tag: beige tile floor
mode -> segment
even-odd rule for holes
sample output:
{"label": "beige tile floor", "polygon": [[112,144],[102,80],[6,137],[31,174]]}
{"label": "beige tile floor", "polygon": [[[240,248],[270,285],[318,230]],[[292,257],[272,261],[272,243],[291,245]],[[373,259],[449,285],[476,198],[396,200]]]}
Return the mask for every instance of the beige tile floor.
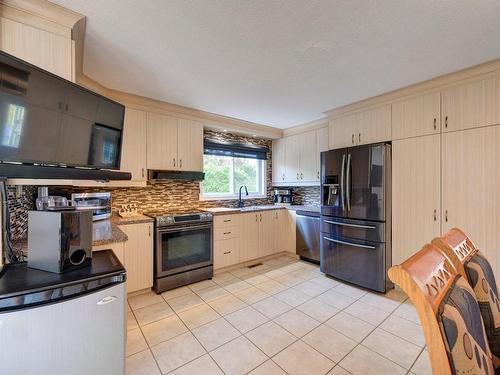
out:
{"label": "beige tile floor", "polygon": [[383,295],[356,288],[324,276],[315,265],[282,255],[251,268],[246,267],[215,275],[213,279],[165,292],[161,296],[151,293],[129,298],[127,306],[127,329],[126,366],[128,375],[187,374],[191,375],[230,374],[407,374],[422,375],[431,374],[424,338],[415,310],[404,294],[396,290]]}

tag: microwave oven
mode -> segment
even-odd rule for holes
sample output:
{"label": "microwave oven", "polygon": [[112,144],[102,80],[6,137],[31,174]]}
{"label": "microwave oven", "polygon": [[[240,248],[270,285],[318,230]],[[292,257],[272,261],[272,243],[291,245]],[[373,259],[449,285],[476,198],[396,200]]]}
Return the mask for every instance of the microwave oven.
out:
{"label": "microwave oven", "polygon": [[111,192],[98,192],[96,193],[75,193],[71,194],[71,198],[73,206],[77,210],[88,210],[92,211],[92,217],[94,221],[110,218],[112,213],[111,204]]}

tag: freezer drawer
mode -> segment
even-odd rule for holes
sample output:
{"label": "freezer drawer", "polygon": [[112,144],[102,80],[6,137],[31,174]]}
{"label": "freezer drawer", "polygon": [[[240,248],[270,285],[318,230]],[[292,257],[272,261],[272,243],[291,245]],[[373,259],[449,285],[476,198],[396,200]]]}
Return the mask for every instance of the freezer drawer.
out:
{"label": "freezer drawer", "polygon": [[329,216],[321,216],[321,232],[328,234],[334,237],[343,237],[357,240],[360,239],[365,241],[380,242],[385,242],[386,238],[386,224],[383,222],[378,222],[362,220],[347,219]]}
{"label": "freezer drawer", "polygon": [[345,281],[380,292],[385,292],[387,287],[387,268],[388,260],[385,243],[381,243],[351,239],[340,237],[334,237],[322,232],[320,253],[321,259],[321,271],[326,274]]}

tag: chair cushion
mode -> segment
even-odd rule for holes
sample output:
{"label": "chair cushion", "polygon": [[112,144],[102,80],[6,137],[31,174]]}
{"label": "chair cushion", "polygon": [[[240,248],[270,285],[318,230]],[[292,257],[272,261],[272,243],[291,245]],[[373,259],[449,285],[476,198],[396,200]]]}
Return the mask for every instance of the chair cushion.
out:
{"label": "chair cushion", "polygon": [[456,280],[441,303],[438,315],[441,331],[447,345],[448,356],[454,374],[482,374],[491,375],[495,373],[492,362],[491,354],[487,342],[486,334],[482,320],[479,307],[473,291],[467,282],[459,275]]}
{"label": "chair cushion", "polygon": [[495,277],[489,262],[479,251],[464,264],[465,270],[479,304],[480,309],[489,343],[490,349],[497,363],[500,356],[500,305]]}

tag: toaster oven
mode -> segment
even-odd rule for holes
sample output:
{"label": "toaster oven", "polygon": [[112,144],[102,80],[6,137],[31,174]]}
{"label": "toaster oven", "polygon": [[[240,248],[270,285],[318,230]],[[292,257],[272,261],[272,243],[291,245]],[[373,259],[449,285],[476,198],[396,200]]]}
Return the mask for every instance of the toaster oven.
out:
{"label": "toaster oven", "polygon": [[93,221],[95,221],[110,218],[112,213],[111,204],[111,192],[99,192],[97,193],[74,193],[71,195],[71,199],[76,210],[91,210],[92,212]]}

